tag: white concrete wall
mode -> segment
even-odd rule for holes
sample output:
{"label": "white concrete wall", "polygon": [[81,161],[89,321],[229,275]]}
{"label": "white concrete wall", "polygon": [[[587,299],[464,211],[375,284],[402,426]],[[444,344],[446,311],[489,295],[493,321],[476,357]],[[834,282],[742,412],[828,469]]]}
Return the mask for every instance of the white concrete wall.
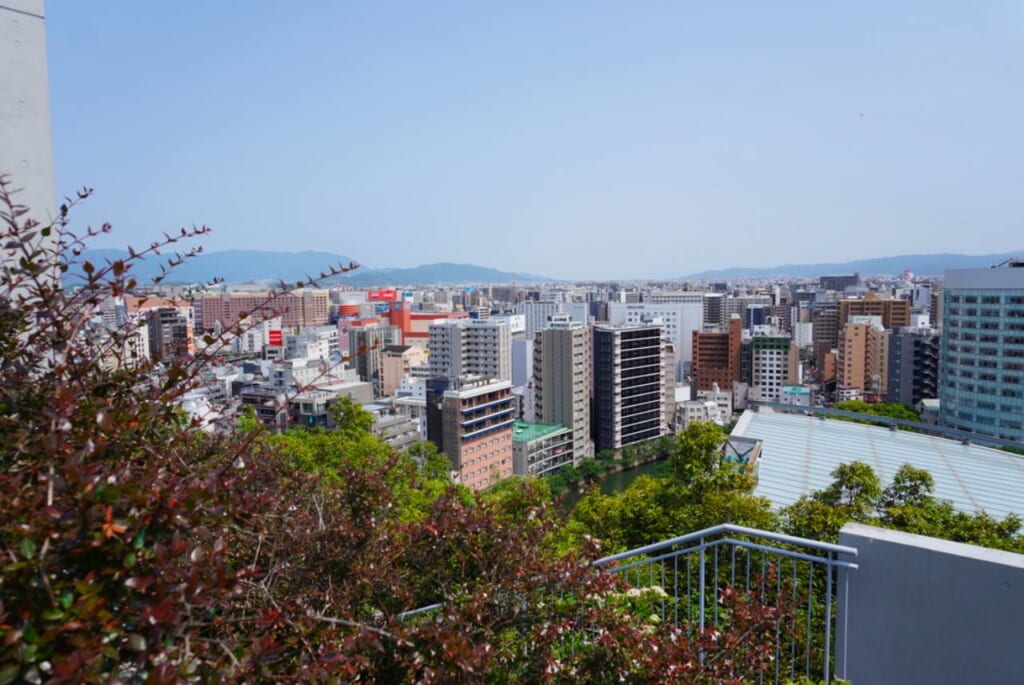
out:
{"label": "white concrete wall", "polygon": [[1,0],[0,5],[0,173],[10,174],[13,186],[25,189],[15,197],[17,202],[31,208],[31,217],[46,224],[53,218],[56,208],[49,107],[44,9],[42,0]]}

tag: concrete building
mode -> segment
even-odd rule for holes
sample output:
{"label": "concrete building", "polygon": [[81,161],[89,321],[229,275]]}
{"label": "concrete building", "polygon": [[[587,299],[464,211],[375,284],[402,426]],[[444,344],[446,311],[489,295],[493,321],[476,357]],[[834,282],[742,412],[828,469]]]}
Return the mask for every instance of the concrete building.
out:
{"label": "concrete building", "polygon": [[668,432],[665,403],[667,372],[665,365],[665,349],[660,325],[626,326],[598,325],[593,328],[593,400],[592,431],[595,437],[595,450],[617,450],[626,445],[658,437]]}
{"label": "concrete building", "polygon": [[512,427],[515,422],[515,409],[511,386],[511,382],[469,377],[455,380],[439,377],[427,381],[427,436],[451,461],[454,478],[471,489],[480,490],[513,475]]}
{"label": "concrete building", "polygon": [[780,403],[794,406],[807,407],[811,407],[811,394],[810,389],[804,386],[792,385],[787,385],[782,388],[780,399]]}
{"label": "concrete building", "polygon": [[799,350],[789,336],[775,335],[754,336],[750,342],[751,366],[751,381],[752,391],[761,401],[778,402],[781,398],[782,386],[799,382]]}
{"label": "concrete building", "polygon": [[731,387],[732,383],[741,379],[743,326],[739,317],[731,319],[728,326],[724,331],[721,327],[714,327],[704,331],[694,331],[692,335],[693,363],[693,378],[698,390],[709,390],[716,385],[720,387]]}
{"label": "concrete building", "polygon": [[56,217],[56,203],[49,101],[44,4],[42,0],[7,0],[0,4],[0,174],[10,174],[10,182],[14,188],[23,189],[16,196],[16,202],[30,208],[27,217],[46,225]]}
{"label": "concrete building", "polygon": [[634,303],[610,303],[608,310],[609,323],[613,325],[635,326],[644,324],[653,319],[659,319],[664,330],[664,337],[674,345],[676,358],[675,367],[672,371],[672,379],[677,382],[691,373],[693,358],[693,332],[703,330],[703,293],[691,293],[681,292],[673,294],[671,301]]}
{"label": "concrete building", "polygon": [[525,387],[531,382],[533,371],[534,347],[534,340],[516,339],[512,339],[512,382],[514,387]]}
{"label": "concrete building", "polygon": [[[284,357],[290,359],[295,358],[318,359],[330,359],[334,354],[339,352],[339,332],[337,326],[322,326],[302,330],[298,333],[291,333],[284,335]],[[278,328],[282,328],[279,323]]]}
{"label": "concrete building", "polygon": [[713,293],[709,292],[703,294],[703,322],[705,326],[722,326],[727,324],[723,317],[723,307],[724,295],[721,293]]}
{"label": "concrete building", "polygon": [[385,397],[392,397],[402,384],[402,379],[408,376],[412,376],[414,367],[420,367],[428,363],[428,356],[425,349],[409,345],[388,345],[383,350],[381,356],[380,381],[380,396]]}
{"label": "concrete building", "polygon": [[550,317],[563,312],[561,303],[550,301],[544,302],[528,300],[517,304],[515,308],[516,313],[524,316],[525,322],[525,334],[527,338],[532,339],[537,331],[545,327]]}
{"label": "concrete building", "polygon": [[853,316],[875,316],[880,317],[882,327],[889,330],[911,326],[911,304],[909,300],[895,299],[881,299],[876,294],[868,292],[862,299],[843,299],[838,301],[839,313],[837,333]]}
{"label": "concrete building", "polygon": [[718,416],[720,421],[723,425],[729,423],[733,417],[733,393],[731,389],[725,390],[716,385],[710,390],[698,390],[696,394],[698,400],[715,403],[718,409]]}
{"label": "concrete building", "polygon": [[539,476],[555,471],[564,466],[574,464],[573,431],[560,424],[529,423],[518,420],[514,425],[512,434],[513,454],[513,471],[515,475],[525,475]]}
{"label": "concrete building", "polygon": [[509,325],[502,320],[466,320],[438,322],[430,326],[428,346],[431,375],[437,377],[456,378],[467,375],[472,375],[508,381],[512,380],[512,343]]}
{"label": "concrete building", "polygon": [[819,277],[819,288],[826,291],[843,291],[849,287],[854,287],[860,284],[860,277],[858,272],[851,275],[831,275]]}
{"label": "concrete building", "polygon": [[764,306],[769,307],[773,304],[771,295],[740,295],[739,296],[727,297],[723,300],[722,307],[722,324],[725,325],[732,319],[733,315],[738,315],[742,321],[747,321],[747,308]]}
{"label": "concrete building", "polygon": [[824,369],[823,359],[828,353],[837,348],[840,328],[839,307],[835,301],[815,302],[811,310],[812,336],[814,353],[817,360],[819,369]]}
{"label": "concrete building", "polygon": [[839,341],[836,375],[838,389],[858,389],[862,396],[876,396],[879,400],[887,394],[889,333],[879,324],[878,317],[874,317],[853,317],[853,321],[844,325]]}
{"label": "concrete building", "polygon": [[386,348],[400,343],[401,333],[397,327],[381,324],[378,320],[372,319],[354,323],[348,332],[349,340],[349,362],[363,382],[373,383],[379,396],[381,389],[381,380],[380,376],[383,352]]}
{"label": "concrete building", "polygon": [[305,328],[329,324],[330,295],[328,290],[307,288],[277,295],[269,292],[231,292],[203,295],[196,300],[203,330],[213,330],[218,323],[223,330],[229,330],[245,318],[258,320],[280,316],[285,329]]}
{"label": "concrete building", "polygon": [[176,306],[163,306],[145,310],[147,324],[149,347],[152,359],[159,361],[169,361],[193,355],[196,350],[194,331],[194,311],[188,303],[180,303]]}
{"label": "concrete building", "polygon": [[944,329],[940,367],[941,382],[939,394],[942,425],[1009,440],[1024,441],[1024,262],[1012,261],[998,268],[954,270],[946,271],[944,285]]}
{"label": "concrete building", "polygon": [[720,406],[715,402],[710,400],[688,400],[676,403],[674,417],[674,427],[676,431],[684,431],[692,422],[709,422],[722,425]]}
{"label": "concrete building", "polygon": [[573,321],[566,315],[559,315],[544,328],[536,333],[533,348],[533,396],[535,416],[543,423],[563,425],[572,431],[575,462],[592,457],[594,453],[591,435],[590,399],[591,381],[591,343],[589,330],[579,322]]}
{"label": "concrete building", "polygon": [[812,347],[814,342],[813,335],[813,323],[809,321],[803,322],[793,322],[791,326],[794,342],[801,349]]}
{"label": "concrete building", "polygon": [[456,312],[436,310],[415,310],[413,304],[408,302],[394,302],[389,305],[387,316],[390,324],[399,328],[402,334],[402,339],[398,344],[416,345],[425,347],[428,343],[429,337],[429,327],[440,320],[468,319],[470,315],[466,312]]}
{"label": "concrete building", "polygon": [[898,403],[913,407],[923,400],[937,398],[939,390],[939,365],[941,337],[934,329],[905,329],[891,334],[889,340],[887,391],[887,401]]}

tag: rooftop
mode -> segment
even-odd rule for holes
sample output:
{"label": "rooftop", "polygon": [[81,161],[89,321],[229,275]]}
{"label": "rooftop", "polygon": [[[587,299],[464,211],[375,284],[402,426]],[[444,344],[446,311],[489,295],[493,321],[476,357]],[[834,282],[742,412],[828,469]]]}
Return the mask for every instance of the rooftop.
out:
{"label": "rooftop", "polygon": [[763,440],[756,494],[767,498],[780,507],[794,503],[800,496],[827,487],[831,482],[831,473],[838,465],[858,460],[870,464],[884,486],[888,484],[900,466],[905,463],[927,470],[934,478],[936,498],[948,500],[958,509],[968,512],[982,510],[1000,519],[1011,513],[1024,515],[1024,458],[998,450],[927,435],[838,420],[824,420],[810,416],[776,413],[763,409],[757,412],[745,411],[731,435]]}
{"label": "rooftop", "polygon": [[560,424],[552,424],[532,423],[521,421],[516,421],[513,427],[513,442],[528,442],[542,438],[562,430],[568,430]]}

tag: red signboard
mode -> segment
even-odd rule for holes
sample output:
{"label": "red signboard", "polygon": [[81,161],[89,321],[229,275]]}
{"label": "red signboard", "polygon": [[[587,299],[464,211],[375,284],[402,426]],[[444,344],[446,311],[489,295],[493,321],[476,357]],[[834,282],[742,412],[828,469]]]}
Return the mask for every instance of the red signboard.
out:
{"label": "red signboard", "polygon": [[385,289],[383,290],[371,290],[367,292],[367,301],[393,301],[397,299],[397,291],[393,289]]}
{"label": "red signboard", "polygon": [[268,333],[268,344],[272,346],[282,346],[283,342],[282,330],[270,330]]}

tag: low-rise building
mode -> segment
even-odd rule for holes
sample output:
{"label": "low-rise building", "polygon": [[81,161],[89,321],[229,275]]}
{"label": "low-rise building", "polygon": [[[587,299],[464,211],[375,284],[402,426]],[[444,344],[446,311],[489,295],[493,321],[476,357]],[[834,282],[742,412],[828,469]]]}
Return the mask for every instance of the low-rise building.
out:
{"label": "low-rise building", "polygon": [[559,424],[545,424],[517,421],[512,429],[513,452],[513,471],[515,475],[529,475],[540,476],[574,463],[573,431]]}

